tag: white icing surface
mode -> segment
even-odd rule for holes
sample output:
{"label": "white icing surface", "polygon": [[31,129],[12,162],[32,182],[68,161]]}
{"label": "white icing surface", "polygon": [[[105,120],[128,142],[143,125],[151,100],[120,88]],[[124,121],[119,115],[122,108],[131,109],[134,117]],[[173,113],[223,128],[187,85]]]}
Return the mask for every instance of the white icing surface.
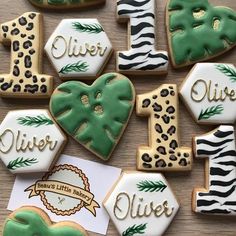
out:
{"label": "white icing surface", "polygon": [[228,215],[236,215],[236,191],[235,187],[236,181],[236,159],[235,136],[234,126],[221,125],[221,126],[209,133],[199,136],[194,139],[196,158],[201,159],[205,158],[209,159],[208,163],[207,179],[206,188],[210,189],[195,189],[194,194],[194,198],[195,202],[192,204],[195,206],[194,211],[200,213],[205,214]]}
{"label": "white icing surface", "polygon": [[[173,193],[164,177],[160,174],[147,173],[137,172],[133,172],[129,173],[124,173],[121,177],[119,181],[110,194],[109,194],[104,202],[104,205],[107,211],[115,225],[121,236],[129,227],[135,226],[146,224],[146,227],[141,234],[141,232],[134,235],[139,235],[158,236],[162,235],[166,230],[176,214],[179,208],[179,205]],[[140,202],[140,213],[144,213],[145,206],[147,203],[147,213],[150,213],[150,208],[151,204],[155,209],[158,205],[162,205],[167,200],[169,210],[172,214],[168,217],[164,213],[160,216],[155,216],[154,211],[148,217],[144,216],[139,217],[135,217],[138,207]],[[163,191],[140,191],[137,185],[143,181],[151,181],[155,182],[162,181],[163,184],[167,186]],[[130,198],[130,212],[127,211],[129,203],[127,196],[131,197]],[[136,195],[133,206],[131,202],[135,193]],[[134,208],[132,213],[131,208]],[[133,216],[131,218],[131,211]],[[127,216],[125,218],[126,212]]]}
{"label": "white icing surface", "polygon": [[[233,77],[226,74],[221,71],[219,67],[223,68],[223,67],[236,72],[234,65],[230,64],[208,63],[198,63],[190,72],[186,79],[183,83],[180,92],[185,103],[190,110],[193,115],[195,120],[199,123],[226,124],[230,123],[234,123],[236,116],[236,109],[231,109],[235,106],[236,98],[236,81]],[[208,110],[208,112],[210,108],[218,106],[218,110],[220,110],[221,114],[216,114],[212,116],[207,119],[199,119],[201,112]],[[231,97],[226,95],[225,91],[227,90]],[[219,99],[221,93],[222,91],[222,98],[224,99]],[[215,95],[217,99],[213,99]]]}
{"label": "white icing surface", "polygon": [[154,0],[141,0],[137,1],[125,0],[117,0],[117,9],[118,19],[123,20],[125,19],[130,22],[129,25],[130,29],[128,31],[130,43],[129,42],[130,48],[128,51],[124,51],[118,52],[117,57],[117,67],[119,71],[129,73],[137,71],[147,74],[154,74],[163,73],[167,72],[168,66],[168,53],[165,51],[157,51],[155,47],[156,39],[155,35],[156,19],[155,15],[156,5]]}
{"label": "white icing surface", "polygon": [[[8,168],[12,173],[43,172],[48,171],[52,163],[64,144],[66,140],[66,138],[52,119],[47,110],[18,110],[16,111],[10,111],[6,116],[2,122],[0,126],[0,157],[3,162]],[[19,118],[25,118],[29,120],[29,117],[39,117],[49,119],[50,123],[43,123],[40,125],[35,124],[33,125],[25,125],[18,123],[20,122]],[[9,168],[9,164],[12,166],[13,162],[18,159],[19,162],[21,159],[21,164],[13,165],[13,168]],[[24,162],[27,160],[32,160],[30,161]]]}
{"label": "white icing surface", "polygon": [[[104,31],[98,33],[94,33],[86,31],[80,31],[75,29],[75,23],[78,23],[84,26],[88,25],[97,27],[104,30],[97,19],[67,19],[61,21],[54,32],[49,39],[45,47],[45,51],[60,77],[75,77],[79,79],[98,76],[103,68],[112,52],[112,46],[108,37]],[[72,65],[79,62],[85,63],[85,67],[83,71],[79,71],[71,70],[68,72],[61,73],[63,68],[69,64]],[[91,50],[89,54],[86,48],[88,48]],[[85,47],[87,43],[90,47]],[[80,52],[86,55],[78,54]],[[97,55],[90,55],[95,54]]]}

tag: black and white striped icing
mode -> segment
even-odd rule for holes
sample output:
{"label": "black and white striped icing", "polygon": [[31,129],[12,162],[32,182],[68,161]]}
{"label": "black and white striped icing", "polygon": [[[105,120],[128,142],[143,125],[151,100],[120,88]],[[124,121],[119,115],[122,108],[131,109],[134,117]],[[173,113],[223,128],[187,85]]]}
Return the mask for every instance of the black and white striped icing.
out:
{"label": "black and white striped icing", "polygon": [[151,74],[159,73],[163,73],[167,72],[168,64],[168,53],[165,51],[155,51],[155,27],[156,23],[155,14],[155,0],[117,0],[117,11],[119,20],[130,19],[130,50],[123,52],[118,52],[117,60],[117,66],[119,71],[127,72],[136,71],[140,71]]}
{"label": "black and white striped icing", "polygon": [[221,214],[236,215],[236,166],[235,135],[233,126],[222,125],[216,130],[203,136],[196,137],[195,142],[196,150],[196,154],[198,158],[209,157],[209,191],[205,192],[195,192],[195,196],[194,196],[196,208],[195,211],[200,213],[211,214]]}

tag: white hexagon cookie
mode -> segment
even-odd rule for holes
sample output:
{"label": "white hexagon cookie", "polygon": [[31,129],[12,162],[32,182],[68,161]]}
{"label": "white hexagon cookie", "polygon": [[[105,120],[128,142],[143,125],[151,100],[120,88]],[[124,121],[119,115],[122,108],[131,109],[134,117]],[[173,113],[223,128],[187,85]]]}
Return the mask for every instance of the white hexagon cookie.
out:
{"label": "white hexagon cookie", "polygon": [[48,111],[39,109],[35,110],[25,110],[9,111],[0,126],[0,158],[8,169],[13,173],[21,173],[44,172],[48,171],[58,155],[63,148],[66,142],[66,138],[52,118]]}
{"label": "white hexagon cookie", "polygon": [[71,77],[75,77],[78,79],[83,79],[94,78],[98,76],[101,72],[113,51],[110,41],[103,28],[97,19],[66,19],[62,20],[54,32],[49,39],[45,47],[45,50],[50,60],[61,78],[67,79]]}
{"label": "white hexagon cookie", "polygon": [[112,191],[109,193],[104,202],[104,206],[111,218],[120,234],[120,235],[124,236],[134,235],[161,236],[166,230],[176,214],[179,208],[179,205],[173,193],[164,177],[160,174],[137,172],[124,172],[120,178]]}
{"label": "white hexagon cookie", "polygon": [[236,68],[231,64],[207,63],[197,63],[193,68],[183,83],[181,87],[180,92],[182,98],[187,106],[191,112],[196,122],[204,124],[225,124],[234,123],[236,116],[236,111],[234,108],[236,100]]}

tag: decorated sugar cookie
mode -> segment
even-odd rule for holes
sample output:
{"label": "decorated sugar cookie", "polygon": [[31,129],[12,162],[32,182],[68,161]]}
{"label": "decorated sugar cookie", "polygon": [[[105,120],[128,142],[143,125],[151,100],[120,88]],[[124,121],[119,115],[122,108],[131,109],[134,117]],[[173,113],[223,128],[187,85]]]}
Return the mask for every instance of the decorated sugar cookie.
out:
{"label": "decorated sugar cookie", "polygon": [[119,233],[123,236],[137,235],[160,236],[164,233],[174,218],[179,208],[179,205],[169,185],[165,179],[161,174],[154,174],[138,172],[130,172],[128,173],[123,173],[119,180],[112,190],[105,199],[104,205]]}
{"label": "decorated sugar cookie", "polygon": [[37,6],[42,8],[57,9],[67,9],[83,7],[89,6],[93,6],[99,4],[105,3],[106,0],[29,0],[31,3]]}
{"label": "decorated sugar cookie", "polygon": [[208,60],[226,52],[231,49],[236,45],[236,31],[234,30],[236,27],[236,13],[234,10],[227,7],[219,6],[214,6],[209,3],[208,0],[197,0],[193,1],[185,0],[169,0],[167,4],[166,13],[166,24],[170,51],[171,55],[172,63],[174,67],[181,67],[196,63],[196,62]]}
{"label": "decorated sugar cookie", "polygon": [[54,32],[49,39],[45,47],[45,50],[49,58],[60,77],[65,78],[75,77],[75,79],[79,79],[94,78],[99,75],[102,70],[106,64],[112,52],[112,46],[101,24],[95,19],[65,19],[67,20],[62,20]]}
{"label": "decorated sugar cookie", "polygon": [[103,160],[108,160],[115,146],[118,142],[127,124],[133,109],[135,97],[134,87],[128,78],[120,74],[114,73],[109,73],[101,76],[90,86],[80,82],[74,81],[69,81],[62,84],[55,90],[51,98],[50,105],[50,109],[52,114],[62,128],[76,140]]}
{"label": "decorated sugar cookie", "polygon": [[62,150],[66,142],[66,138],[52,118],[47,110],[17,110],[17,111],[9,111],[0,126],[0,158],[7,168],[13,173],[44,172],[48,171]]}
{"label": "decorated sugar cookie", "polygon": [[195,137],[193,145],[194,145],[196,157],[200,159],[204,159],[207,158],[206,163],[205,169],[206,175],[206,179],[205,188],[195,188],[193,192],[193,202],[192,200],[193,211],[204,214],[231,215],[236,215],[236,191],[235,187],[236,181],[235,177],[236,175],[236,165],[235,132],[233,126],[222,125],[216,129],[211,132],[201,136]]}
{"label": "decorated sugar cookie", "polygon": [[158,171],[186,171],[191,170],[192,162],[192,155],[191,148],[185,147],[181,147],[179,141],[178,116],[178,97],[177,86],[173,84],[165,84],[157,89],[149,93],[138,95],[136,101],[136,113],[140,116],[149,116],[149,139],[150,141],[149,146],[139,146],[137,153],[137,167],[139,170]]}
{"label": "decorated sugar cookie", "polygon": [[155,38],[155,31],[156,21],[155,12],[156,8],[155,4],[155,0],[143,0],[139,1],[133,0],[117,0],[117,9],[118,19],[120,22],[129,21],[129,42],[130,48],[126,51],[121,51],[117,53],[117,70],[121,72],[128,73],[137,73],[150,74],[167,73],[168,65],[168,53],[165,51],[157,51],[155,47],[156,43]]}
{"label": "decorated sugar cookie", "polygon": [[11,45],[11,66],[9,74],[0,74],[0,95],[6,97],[38,98],[45,98],[51,96],[53,85],[53,76],[42,74],[42,48],[41,48],[43,36],[42,23],[42,14],[32,12],[28,12],[14,20],[0,25],[0,36],[1,42],[5,45]]}
{"label": "decorated sugar cookie", "polygon": [[194,119],[199,123],[206,124],[212,123],[215,124],[230,123],[234,123],[236,116],[236,112],[233,108],[236,100],[236,68],[231,64],[205,63],[198,63],[190,72],[186,79],[181,86],[180,93],[185,103],[193,115]]}
{"label": "decorated sugar cookie", "polygon": [[18,209],[8,216],[3,227],[3,236],[11,236],[15,235],[22,236],[34,236],[38,235],[49,236],[87,236],[87,234],[83,227],[73,222],[65,221],[58,223],[52,223],[48,215],[42,210],[38,208],[30,206],[26,206]]}

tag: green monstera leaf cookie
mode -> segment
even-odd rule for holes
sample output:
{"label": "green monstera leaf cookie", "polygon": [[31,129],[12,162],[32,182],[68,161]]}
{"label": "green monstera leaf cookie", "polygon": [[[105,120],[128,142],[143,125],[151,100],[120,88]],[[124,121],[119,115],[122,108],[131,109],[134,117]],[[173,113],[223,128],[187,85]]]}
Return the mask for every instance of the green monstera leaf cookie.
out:
{"label": "green monstera leaf cookie", "polygon": [[167,25],[167,31],[170,51],[171,53],[172,63],[174,67],[181,67],[210,59],[219,55],[233,48],[236,44],[236,12],[229,8],[225,7],[217,7],[213,6],[206,0],[169,0],[166,11]]}
{"label": "green monstera leaf cookie", "polygon": [[51,98],[50,105],[50,111],[56,120],[63,129],[77,141],[98,156],[104,160],[108,160],[115,146],[118,142],[127,124],[133,109],[135,98],[135,93],[133,85],[125,76],[115,73],[109,73],[100,77],[90,86],[80,82],[74,81],[65,82],[58,87],[54,92]]}
{"label": "green monstera leaf cookie", "polygon": [[81,7],[90,6],[98,4],[105,3],[106,0],[29,0],[32,4],[42,8],[62,9],[77,8]]}
{"label": "green monstera leaf cookie", "polygon": [[34,207],[22,207],[17,210],[10,215],[6,220],[3,229],[3,236],[42,236],[87,236],[86,231],[79,225],[75,223],[69,222],[62,222],[55,224],[53,224],[45,212],[38,208]]}

